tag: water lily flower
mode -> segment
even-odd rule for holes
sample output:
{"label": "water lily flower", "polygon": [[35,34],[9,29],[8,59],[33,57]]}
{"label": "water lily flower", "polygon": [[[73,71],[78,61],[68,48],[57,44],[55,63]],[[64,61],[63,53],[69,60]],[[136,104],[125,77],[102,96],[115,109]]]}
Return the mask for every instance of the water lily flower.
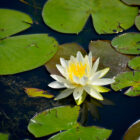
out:
{"label": "water lily flower", "polygon": [[99,57],[94,63],[93,65],[92,60],[92,53],[90,52],[88,56],[87,54],[84,58],[81,53],[82,52],[78,52],[76,57],[72,56],[71,55],[70,60],[66,60],[62,58],[60,58],[60,61],[61,65],[56,64],[57,69],[58,69],[62,76],[56,75],[51,75],[52,78],[56,80],[48,85],[49,87],[58,89],[63,88],[67,88],[61,92],[55,99],[56,100],[62,99],[67,97],[72,94],[78,106],[79,105],[85,100],[87,94],[88,94],[92,97],[98,100],[103,100],[103,96],[99,93],[104,92],[108,92],[110,89],[103,87],[102,86],[110,84],[114,82],[114,79],[112,78],[102,78],[109,70],[109,68],[106,68],[102,70],[98,71],[97,70],[99,63]]}

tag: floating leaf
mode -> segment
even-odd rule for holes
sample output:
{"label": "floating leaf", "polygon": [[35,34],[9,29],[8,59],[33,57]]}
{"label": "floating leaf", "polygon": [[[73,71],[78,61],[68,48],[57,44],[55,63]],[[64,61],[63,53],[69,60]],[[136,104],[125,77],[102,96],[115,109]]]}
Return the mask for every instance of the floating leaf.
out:
{"label": "floating leaf", "polygon": [[70,59],[71,54],[72,55],[75,56],[77,53],[77,51],[80,51],[83,55],[86,54],[86,51],[79,45],[75,43],[70,43],[66,44],[60,45],[57,52],[51,60],[47,62],[45,66],[46,66],[47,70],[51,73],[56,74],[60,74],[56,67],[57,66],[55,65],[60,63],[60,58],[69,59]]}
{"label": "floating leaf", "polygon": [[8,140],[9,136],[9,134],[1,133],[0,134],[0,140]]}
{"label": "floating leaf", "polygon": [[55,53],[56,53],[58,44],[54,38],[50,37],[46,34],[35,34],[33,35],[23,35],[9,38],[2,40],[0,40],[0,75],[13,74],[17,73],[22,72],[36,68],[44,64],[49,60],[50,60]]}
{"label": "floating leaf", "polygon": [[47,91],[41,90],[43,89],[31,88],[25,88],[25,92],[27,93],[29,97],[42,97],[49,98],[53,98],[53,95],[52,94],[48,94]]}
{"label": "floating leaf", "polygon": [[5,9],[0,9],[0,39],[4,38],[17,33],[26,29],[30,27],[33,22],[30,16],[26,14],[15,10]]}
{"label": "floating leaf", "polygon": [[137,121],[129,127],[123,138],[123,140],[139,140],[140,136],[140,120]]}
{"label": "floating leaf", "polygon": [[94,58],[100,57],[101,63],[100,67],[103,68],[110,67],[110,70],[108,74],[110,76],[114,76],[119,73],[122,72],[126,71],[127,69],[127,64],[130,59],[128,56],[124,55],[121,54],[115,51],[111,46],[111,45],[110,41],[99,40],[97,41],[92,41],[89,46],[89,49],[92,53]]}
{"label": "floating leaf", "polygon": [[123,34],[114,38],[112,41],[112,44],[116,50],[122,53],[127,54],[140,54],[140,34],[138,33],[126,33],[124,34]]}
{"label": "floating leaf", "polygon": [[[137,16],[135,20],[135,24],[138,30],[140,31],[140,16]],[[140,2],[140,1],[139,0],[139,2]]]}
{"label": "floating leaf", "polygon": [[136,57],[129,61],[128,65],[130,65],[128,66],[135,70],[140,70],[140,56],[138,57]]}
{"label": "floating leaf", "polygon": [[125,92],[126,95],[131,96],[139,96],[140,94],[140,72],[138,71],[134,72],[128,72],[119,74],[115,79],[115,83],[114,83],[111,85],[114,90],[117,91],[127,87],[131,87]]}
{"label": "floating leaf", "polygon": [[134,23],[135,18],[138,13],[138,8],[136,7],[130,7],[124,4],[118,0],[67,0],[48,0],[44,6],[42,14],[43,16],[44,22],[50,27],[55,30],[59,32],[66,33],[78,33],[82,30],[86,23],[86,22],[90,15],[92,16],[93,20],[93,24],[97,33],[101,34],[112,33],[117,33],[127,29],[131,27]]}
{"label": "floating leaf", "polygon": [[140,5],[140,0],[122,0],[123,2],[129,5]]}
{"label": "floating leaf", "polygon": [[70,129],[61,133],[59,133],[49,139],[50,140],[107,140],[111,134],[111,130],[105,129],[103,128],[99,128],[94,126],[90,127],[85,127],[79,126],[76,128]]}
{"label": "floating leaf", "polygon": [[50,109],[38,114],[30,120],[30,122],[28,126],[28,130],[36,137],[40,137],[55,133],[61,130],[65,130],[69,129],[78,125],[77,122],[80,107],[76,106],[72,108],[69,106],[66,106],[62,107],[58,107]]}

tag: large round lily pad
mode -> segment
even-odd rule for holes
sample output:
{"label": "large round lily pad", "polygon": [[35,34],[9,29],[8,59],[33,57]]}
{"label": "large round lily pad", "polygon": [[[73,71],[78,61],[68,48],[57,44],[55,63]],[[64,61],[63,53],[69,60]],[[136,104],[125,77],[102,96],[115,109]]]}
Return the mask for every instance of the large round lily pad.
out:
{"label": "large round lily pad", "polygon": [[85,26],[86,22],[90,15],[92,16],[93,20],[93,24],[97,33],[101,34],[112,33],[117,33],[127,29],[131,27],[134,23],[135,18],[138,13],[138,8],[136,7],[130,7],[126,5],[118,0],[48,0],[44,6],[42,14],[45,23],[50,27],[55,30],[59,32],[66,33],[74,33],[78,34],[83,28]]}
{"label": "large round lily pad", "polygon": [[115,79],[115,83],[114,83],[111,85],[114,90],[117,91],[123,89],[127,87],[131,87],[125,92],[126,95],[131,96],[139,96],[140,94],[140,72],[138,71],[134,72],[128,72],[119,74]]}
{"label": "large round lily pad", "polygon": [[125,134],[123,138],[123,140],[139,140],[140,136],[140,120],[137,121],[129,127]]}
{"label": "large round lily pad", "polygon": [[9,134],[4,133],[0,133],[0,140],[8,140],[9,136]]}
{"label": "large round lily pad", "polygon": [[129,5],[140,5],[140,0],[122,0],[123,2]]}
{"label": "large round lily pad", "polygon": [[75,43],[68,43],[66,44],[60,45],[57,52],[52,59],[45,64],[46,67],[49,72],[53,74],[57,74],[60,75],[60,74],[56,67],[56,64],[60,64],[60,58],[65,58],[63,59],[69,60],[71,55],[76,56],[77,52],[80,51],[84,56],[86,53],[86,51],[79,45]]}
{"label": "large round lily pad", "polygon": [[17,33],[26,29],[30,27],[33,22],[30,16],[26,14],[15,10],[5,9],[0,9],[0,39],[4,38]]}
{"label": "large round lily pad", "polygon": [[138,30],[140,31],[140,16],[137,16],[135,20],[135,24]]}
{"label": "large round lily pad", "polygon": [[118,73],[123,72],[128,70],[127,65],[127,64],[130,59],[130,57],[125,55],[123,55],[114,50],[111,45],[110,41],[104,40],[99,40],[97,41],[91,41],[91,43],[89,45],[89,49],[92,53],[93,57],[96,58],[100,57],[100,68],[103,68],[110,67],[110,72],[109,70],[108,76],[116,76]]}
{"label": "large round lily pad", "polygon": [[120,52],[126,54],[140,54],[140,33],[127,33],[123,34],[114,38],[112,41],[112,44],[115,49]]}
{"label": "large round lily pad", "polygon": [[128,66],[135,70],[140,70],[140,56],[138,57],[136,57],[129,61],[128,65],[130,65]]}
{"label": "large round lily pad", "polygon": [[58,134],[50,138],[49,140],[107,140],[111,134],[111,130],[106,129],[93,126],[91,127],[85,127],[79,126],[79,127],[68,130],[64,132]]}
{"label": "large round lily pad", "polygon": [[14,74],[17,73],[22,72],[36,68],[44,64],[49,60],[50,60],[55,53],[56,53],[58,44],[56,40],[54,38],[50,37],[46,34],[36,34],[32,35],[23,35],[9,38],[2,40],[0,40],[0,75]]}
{"label": "large round lily pad", "polygon": [[58,107],[46,110],[41,113],[38,114],[30,120],[30,122],[28,126],[28,130],[36,137],[40,137],[55,133],[61,130],[66,130],[77,126],[78,125],[77,122],[80,107],[78,106],[73,107],[73,108],[69,106],[65,106],[61,107]]}

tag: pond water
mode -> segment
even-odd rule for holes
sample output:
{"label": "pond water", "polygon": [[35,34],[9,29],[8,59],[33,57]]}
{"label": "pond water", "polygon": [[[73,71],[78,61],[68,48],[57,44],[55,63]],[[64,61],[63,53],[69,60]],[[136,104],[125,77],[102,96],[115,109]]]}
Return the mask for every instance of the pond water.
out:
{"label": "pond water", "polygon": [[[10,140],[17,140],[32,139],[30,140],[36,139],[27,131],[27,126],[30,118],[38,112],[42,111],[45,109],[64,104],[68,104],[70,97],[64,103],[60,102],[52,101],[48,99],[40,98],[30,98],[25,94],[24,89],[26,87],[33,87],[42,89],[47,90],[51,93],[57,94],[57,91],[51,89],[47,86],[52,80],[49,75],[44,66],[41,67],[34,70],[14,75],[6,76],[0,76],[0,132],[6,132],[10,133]],[[0,0],[0,8],[4,8],[15,9],[24,12],[28,14],[33,18],[34,24],[29,29],[18,34],[18,35],[23,34],[43,33],[47,33],[51,36],[55,37],[57,41],[61,44],[66,43],[75,42],[79,44],[84,47],[84,49],[88,51],[88,45],[91,40],[96,40],[100,39],[105,40],[111,40],[115,35],[98,35],[92,27],[92,22],[90,17],[87,23],[82,32],[78,35],[63,34],[54,31],[45,25],[41,17],[41,10],[46,0],[28,0],[30,6],[23,1],[17,0]],[[116,92],[112,91],[111,93],[105,95],[105,97],[111,100],[115,103],[115,106],[104,106],[103,108],[99,108],[99,112],[102,119],[95,121],[90,114],[86,125],[95,125],[114,130],[109,140],[121,140],[124,134],[127,129],[131,124],[139,119],[140,115],[140,108],[139,110],[140,102],[140,97],[135,97],[133,98],[123,95],[124,91]],[[137,29],[133,26],[132,28],[125,32],[137,32]],[[40,138],[45,140],[47,140],[47,136],[46,138]]]}

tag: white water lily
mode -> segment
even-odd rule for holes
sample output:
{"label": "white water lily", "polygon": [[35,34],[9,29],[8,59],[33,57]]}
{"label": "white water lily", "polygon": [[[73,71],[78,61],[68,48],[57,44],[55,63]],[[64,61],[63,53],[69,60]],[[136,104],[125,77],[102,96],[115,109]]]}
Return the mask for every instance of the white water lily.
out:
{"label": "white water lily", "polygon": [[81,53],[82,52],[78,52],[76,57],[72,56],[70,58],[68,61],[62,58],[60,58],[60,61],[61,65],[56,65],[57,68],[62,75],[63,76],[55,75],[51,75],[52,78],[56,80],[48,85],[49,87],[58,89],[61,88],[68,88],[64,90],[54,99],[57,100],[62,99],[67,97],[72,94],[78,106],[79,105],[85,100],[87,94],[88,94],[92,97],[97,99],[98,100],[103,100],[103,96],[99,93],[102,92],[108,92],[110,89],[103,87],[102,86],[110,84],[114,82],[114,79],[112,78],[102,78],[109,70],[109,68],[106,68],[102,70],[98,71],[97,70],[99,63],[99,57],[92,65],[92,56],[91,51],[88,56],[87,54],[84,58]]}

